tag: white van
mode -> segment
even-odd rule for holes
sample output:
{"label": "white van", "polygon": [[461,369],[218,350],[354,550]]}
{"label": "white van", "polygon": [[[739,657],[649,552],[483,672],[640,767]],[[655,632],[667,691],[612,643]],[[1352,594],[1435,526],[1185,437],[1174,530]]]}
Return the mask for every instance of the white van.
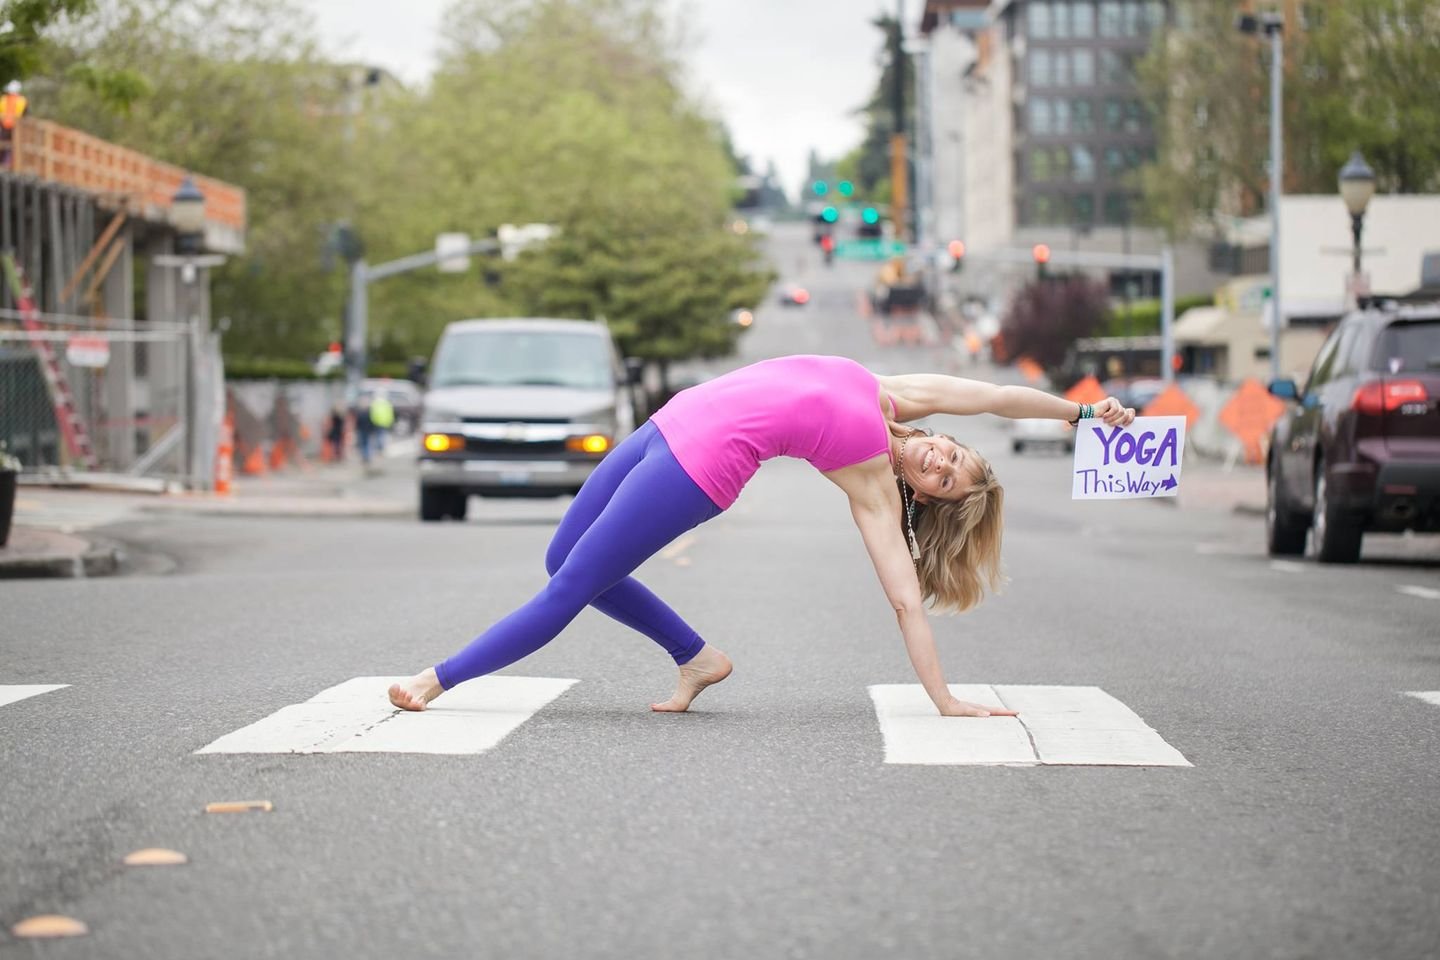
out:
{"label": "white van", "polygon": [[586,321],[525,318],[463,321],[448,324],[438,344],[430,370],[421,416],[421,448],[419,456],[420,512],[421,520],[464,519],[468,496],[555,496],[576,493],[601,459],[636,426],[633,390],[639,381],[640,366],[624,364],[605,325]]}

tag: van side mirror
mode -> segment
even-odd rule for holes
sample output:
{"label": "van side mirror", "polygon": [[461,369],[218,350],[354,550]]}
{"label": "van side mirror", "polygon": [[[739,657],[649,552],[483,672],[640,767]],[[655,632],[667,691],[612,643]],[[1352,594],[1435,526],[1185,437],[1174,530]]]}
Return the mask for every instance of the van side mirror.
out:
{"label": "van side mirror", "polygon": [[628,385],[638,385],[642,383],[643,379],[645,363],[642,359],[635,357],[625,357],[626,381]]}
{"label": "van side mirror", "polygon": [[1279,399],[1291,402],[1298,400],[1299,394],[1297,386],[1293,379],[1279,379],[1271,382],[1268,386],[1269,393]]}

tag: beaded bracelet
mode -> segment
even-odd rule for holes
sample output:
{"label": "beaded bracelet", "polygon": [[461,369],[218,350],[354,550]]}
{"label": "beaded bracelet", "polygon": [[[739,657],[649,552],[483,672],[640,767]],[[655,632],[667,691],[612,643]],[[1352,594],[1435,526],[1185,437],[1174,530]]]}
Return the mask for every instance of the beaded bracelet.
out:
{"label": "beaded bracelet", "polygon": [[1076,427],[1081,420],[1094,418],[1094,405],[1083,403],[1078,403],[1079,411],[1076,419],[1067,422],[1071,425]]}

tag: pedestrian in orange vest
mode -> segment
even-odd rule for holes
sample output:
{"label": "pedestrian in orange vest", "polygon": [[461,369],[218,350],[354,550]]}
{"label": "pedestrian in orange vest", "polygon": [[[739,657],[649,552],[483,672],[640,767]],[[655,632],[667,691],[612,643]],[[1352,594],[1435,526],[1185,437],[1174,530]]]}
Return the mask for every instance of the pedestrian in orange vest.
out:
{"label": "pedestrian in orange vest", "polygon": [[21,92],[22,87],[19,81],[12,80],[5,87],[5,92],[0,98],[0,167],[10,168],[12,158],[12,140],[15,128],[27,109],[28,101]]}

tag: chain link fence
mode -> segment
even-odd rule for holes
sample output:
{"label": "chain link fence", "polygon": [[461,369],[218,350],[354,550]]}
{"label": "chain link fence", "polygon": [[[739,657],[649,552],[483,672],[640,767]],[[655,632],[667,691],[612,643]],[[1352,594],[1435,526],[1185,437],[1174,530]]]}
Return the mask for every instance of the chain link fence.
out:
{"label": "chain link fence", "polygon": [[[11,311],[0,311],[0,441],[21,460],[26,473],[114,473],[207,483],[213,473],[213,454],[223,410],[223,377],[216,336],[200,335],[192,356],[190,337],[179,325],[121,324],[80,326],[81,318],[40,316],[30,330],[22,327]],[[187,438],[187,412],[203,427]]]}

